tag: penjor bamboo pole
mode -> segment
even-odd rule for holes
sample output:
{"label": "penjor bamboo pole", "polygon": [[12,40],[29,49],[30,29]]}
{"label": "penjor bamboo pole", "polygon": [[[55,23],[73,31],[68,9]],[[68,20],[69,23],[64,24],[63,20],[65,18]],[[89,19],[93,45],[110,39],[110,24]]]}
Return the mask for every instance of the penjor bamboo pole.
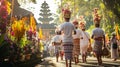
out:
{"label": "penjor bamboo pole", "polygon": [[[12,0],[11,3],[12,4],[10,17],[10,27],[12,24],[12,20],[13,12],[14,4],[14,0]],[[10,37],[11,39],[11,36]]]}
{"label": "penjor bamboo pole", "polygon": [[14,7],[14,0],[12,0],[11,5],[12,3],[11,11],[10,22],[12,22],[13,11]]}

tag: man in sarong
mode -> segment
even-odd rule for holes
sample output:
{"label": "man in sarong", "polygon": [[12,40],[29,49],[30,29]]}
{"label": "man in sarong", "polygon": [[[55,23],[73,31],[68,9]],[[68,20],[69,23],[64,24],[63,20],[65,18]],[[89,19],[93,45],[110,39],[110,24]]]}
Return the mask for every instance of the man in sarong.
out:
{"label": "man in sarong", "polygon": [[80,44],[80,51],[82,58],[82,62],[85,63],[87,62],[86,57],[87,59],[87,51],[89,47],[90,45],[91,47],[90,36],[88,32],[86,32],[86,27],[85,29],[86,24],[85,26],[85,21],[81,20],[83,21],[80,21],[80,29],[83,31],[81,31]]}
{"label": "man in sarong", "polygon": [[[72,58],[73,46],[73,40],[72,33],[74,32],[75,34],[75,28],[73,24],[69,22],[71,14],[70,10],[68,9],[64,9],[63,11],[65,22],[64,23],[60,25],[60,29],[59,30],[62,34],[63,32],[63,37],[62,41],[65,55],[66,67],[69,67],[67,66],[71,67],[71,61],[73,57]],[[69,61],[69,66],[68,63],[68,59]]]}
{"label": "man in sarong", "polygon": [[98,15],[97,10],[99,9],[95,8],[94,11],[94,20],[93,18],[94,21],[95,29],[93,29],[92,33],[92,37],[90,38],[94,39],[94,43],[93,50],[97,58],[99,66],[100,65],[102,64],[102,57],[101,59],[102,53],[102,46],[104,45],[105,48],[105,35],[104,31],[100,28],[100,23],[101,17]]}

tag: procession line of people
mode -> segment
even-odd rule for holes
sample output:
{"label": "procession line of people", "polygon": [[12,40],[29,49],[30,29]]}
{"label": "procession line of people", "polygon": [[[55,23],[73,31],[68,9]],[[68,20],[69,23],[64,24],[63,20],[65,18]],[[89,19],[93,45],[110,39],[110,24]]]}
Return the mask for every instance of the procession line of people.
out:
{"label": "procession line of people", "polygon": [[[83,64],[84,63],[85,63],[88,61],[86,60],[87,56],[88,48],[91,48],[94,53],[96,58],[97,58],[98,64],[98,65],[102,65],[102,54],[103,54],[102,50],[106,48],[105,35],[105,31],[102,30],[102,28],[100,28],[100,23],[101,17],[99,16],[97,12],[98,10],[96,7],[94,10],[94,14],[93,19],[95,27],[92,31],[92,35],[91,38],[88,32],[86,32],[86,23],[82,15],[80,18],[80,21],[76,20],[74,20],[72,24],[70,21],[71,13],[69,9],[65,9],[63,10],[64,18],[65,22],[60,25],[56,30],[57,35],[54,36],[52,40],[53,47],[54,45],[55,47],[55,53],[57,63],[58,61],[59,56],[61,56],[61,60],[63,60],[63,54],[65,58],[66,67],[72,67],[71,62],[74,61],[76,65],[78,62],[79,64],[79,55],[81,54]],[[117,44],[117,39],[115,33],[110,41],[111,45],[112,43],[111,58],[113,58],[115,62],[116,61],[118,57],[118,45],[116,46],[112,46]],[[93,43],[93,48],[91,44],[91,40],[92,38],[94,42]],[[69,60],[69,64],[68,62]]]}

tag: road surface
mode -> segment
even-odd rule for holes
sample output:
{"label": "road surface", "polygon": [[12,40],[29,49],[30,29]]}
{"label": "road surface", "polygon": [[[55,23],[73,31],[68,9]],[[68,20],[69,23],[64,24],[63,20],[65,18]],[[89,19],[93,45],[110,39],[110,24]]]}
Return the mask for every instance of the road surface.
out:
{"label": "road surface", "polygon": [[[43,62],[36,65],[35,67],[65,67],[65,60],[59,60],[59,62],[56,62],[56,60],[55,57],[48,57],[44,59],[44,61]],[[72,62],[72,67],[99,67],[98,65],[97,60],[95,57],[89,57],[87,58],[87,63],[82,63],[80,58],[80,62],[78,64],[76,64],[74,62]],[[103,63],[102,66],[100,66],[100,67],[120,67],[120,59],[116,61],[112,61],[112,59],[109,58],[103,58]],[[81,57],[80,57],[81,58]]]}

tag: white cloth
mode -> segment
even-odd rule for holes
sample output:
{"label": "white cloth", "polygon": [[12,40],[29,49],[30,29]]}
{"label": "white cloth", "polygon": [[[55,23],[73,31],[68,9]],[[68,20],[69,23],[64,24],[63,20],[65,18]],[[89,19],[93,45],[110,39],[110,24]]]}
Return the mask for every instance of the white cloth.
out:
{"label": "white cloth", "polygon": [[82,36],[82,31],[80,29],[76,29],[76,33],[77,34],[73,35],[73,39],[80,38],[81,34]]}
{"label": "white cloth", "polygon": [[111,38],[110,43],[111,41],[111,58],[114,59],[120,58],[119,57],[119,52],[118,52],[119,45],[117,44],[117,46],[118,48],[116,49],[113,48],[113,45],[116,45],[113,43],[117,43],[117,42],[117,38]]}
{"label": "white cloth", "polygon": [[74,25],[72,23],[68,22],[64,22],[64,23],[60,25],[60,31],[64,32],[63,33],[63,37],[62,41],[65,42],[73,42],[73,39],[72,34],[75,29]]}
{"label": "white cloth", "polygon": [[119,58],[118,47],[117,49],[113,49],[111,45],[111,57],[112,59],[116,59]]}
{"label": "white cloth", "polygon": [[[98,54],[102,54],[102,49],[103,41],[95,40],[94,39],[93,50],[93,51],[97,53]],[[100,38],[104,36],[105,36],[105,35],[104,31],[100,28],[95,28],[94,30],[93,28],[92,35],[93,39],[97,38],[101,37]]]}
{"label": "white cloth", "polygon": [[54,48],[54,47],[51,42],[48,47],[50,49],[48,50],[53,50]]}
{"label": "white cloth", "polygon": [[50,55],[51,56],[53,56],[55,52],[53,51],[55,51],[55,47],[51,45],[53,44],[51,42],[48,47]]}
{"label": "white cloth", "polygon": [[80,39],[80,50],[81,54],[85,54],[87,51],[88,46],[89,42],[90,36],[87,32],[83,31],[82,30],[82,34],[81,38],[83,39]]}
{"label": "white cloth", "polygon": [[55,42],[60,43],[62,39],[62,36],[60,35],[56,35],[52,38],[52,42]]}
{"label": "white cloth", "polygon": [[86,32],[84,31],[82,31],[82,35],[81,38],[83,39],[80,39],[80,45],[81,47],[86,45],[89,44],[90,35]]}
{"label": "white cloth", "polygon": [[[62,37],[61,35],[56,35],[52,38],[52,42],[61,43]],[[59,54],[61,49],[61,44],[59,45],[54,45],[55,47],[54,52],[55,50],[55,54]]]}

